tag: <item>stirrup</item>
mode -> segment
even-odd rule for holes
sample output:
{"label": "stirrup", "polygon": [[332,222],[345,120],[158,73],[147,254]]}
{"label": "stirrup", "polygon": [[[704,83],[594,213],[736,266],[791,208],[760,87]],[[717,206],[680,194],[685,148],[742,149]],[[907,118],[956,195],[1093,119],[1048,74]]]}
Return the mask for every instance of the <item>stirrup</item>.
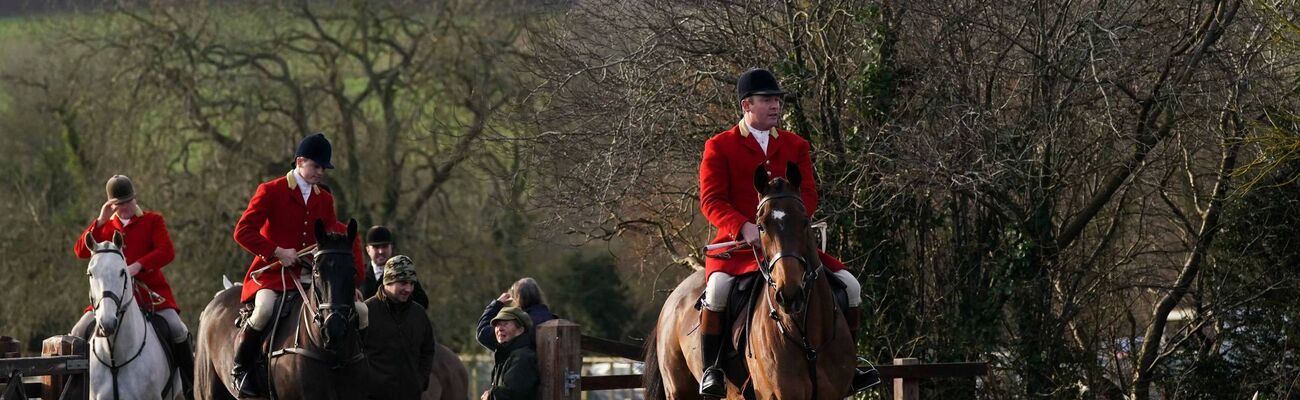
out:
{"label": "stirrup", "polygon": [[262,394],[256,384],[251,370],[247,368],[236,367],[232,370],[233,380],[237,393],[236,398],[249,398],[262,397]]}
{"label": "stirrup", "polygon": [[857,357],[859,362],[866,362],[870,369],[864,370],[855,366],[853,376],[851,382],[851,394],[856,394],[864,391],[876,385],[882,383],[878,370],[867,360],[861,357]]}
{"label": "stirrup", "polygon": [[726,390],[725,375],[720,368],[714,366],[705,370],[700,386],[700,395],[703,396],[718,398],[726,397]]}

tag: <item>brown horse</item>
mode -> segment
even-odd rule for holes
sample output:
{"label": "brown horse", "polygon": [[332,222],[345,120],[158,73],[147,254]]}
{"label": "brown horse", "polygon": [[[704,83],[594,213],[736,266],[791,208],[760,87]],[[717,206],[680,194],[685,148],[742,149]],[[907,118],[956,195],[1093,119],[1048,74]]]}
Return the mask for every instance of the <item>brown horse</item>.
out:
{"label": "brown horse", "polygon": [[[324,224],[318,220],[314,229],[318,245],[311,270],[311,286],[303,288],[303,302],[296,312],[290,312],[270,329],[272,351],[263,353],[263,359],[269,366],[270,384],[268,390],[274,399],[362,399],[368,394],[370,365],[365,359],[357,329],[356,313],[353,309],[356,271],[352,251],[356,233],[356,220],[349,222],[346,235],[326,232]],[[235,349],[235,336],[239,329],[235,324],[240,308],[240,287],[236,286],[219,292],[201,314],[197,345],[195,391],[198,399],[233,399],[234,386],[231,374]],[[287,291],[281,298],[289,297]]]}
{"label": "brown horse", "polygon": [[428,387],[421,396],[421,400],[466,400],[468,396],[468,373],[467,369],[457,355],[448,347],[438,343],[434,357],[434,363]]}
{"label": "brown horse", "polygon": [[[827,274],[819,263],[809,221],[798,192],[801,177],[795,165],[788,168],[789,180],[776,178],[769,181],[766,169],[760,165],[755,173],[755,186],[762,198],[758,206],[756,219],[761,231],[760,271],[766,283],[755,286],[759,299],[751,314],[734,322],[737,326],[749,322],[751,328],[741,357],[724,358],[721,363],[728,376],[728,399],[741,399],[745,382],[734,381],[748,373],[749,385],[758,399],[841,399],[849,395],[856,358],[848,326],[836,308]],[[654,331],[649,336],[644,377],[647,399],[699,399],[699,380],[705,369],[699,349],[699,312],[694,306],[705,287],[704,272],[696,272],[679,284],[666,300]]]}

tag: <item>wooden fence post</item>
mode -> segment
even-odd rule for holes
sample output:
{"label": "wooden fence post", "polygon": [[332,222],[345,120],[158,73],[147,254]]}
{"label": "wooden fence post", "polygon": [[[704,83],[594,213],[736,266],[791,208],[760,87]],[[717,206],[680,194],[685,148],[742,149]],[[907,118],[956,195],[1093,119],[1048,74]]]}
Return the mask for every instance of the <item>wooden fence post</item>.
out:
{"label": "wooden fence post", "polygon": [[577,400],[581,398],[580,376],[582,363],[580,326],[572,321],[557,319],[541,324],[538,328],[536,335],[541,383],[539,399],[544,400]]}
{"label": "wooden fence post", "polygon": [[6,336],[0,336],[0,358],[16,358],[21,357],[21,342],[12,337]]}
{"label": "wooden fence post", "polygon": [[[41,398],[45,400],[72,399],[88,399],[88,373],[71,376],[60,375],[43,376]],[[73,355],[88,356],[89,352],[88,342],[78,337],[62,335],[48,338],[42,342],[42,356],[60,356]],[[61,393],[66,385],[68,390],[67,394]]]}
{"label": "wooden fence post", "polygon": [[[919,385],[919,381],[915,379],[899,378],[894,378],[893,383],[894,400],[919,400],[920,394]],[[919,360],[915,358],[894,358],[893,365],[914,365],[919,364]]]}
{"label": "wooden fence post", "polygon": [[[0,336],[0,359],[9,358],[19,358],[21,355],[21,342],[10,336]],[[0,371],[0,384],[10,384],[8,381],[8,375],[9,371]],[[0,396],[4,396],[3,391],[0,391]],[[22,381],[15,384],[21,385]]]}

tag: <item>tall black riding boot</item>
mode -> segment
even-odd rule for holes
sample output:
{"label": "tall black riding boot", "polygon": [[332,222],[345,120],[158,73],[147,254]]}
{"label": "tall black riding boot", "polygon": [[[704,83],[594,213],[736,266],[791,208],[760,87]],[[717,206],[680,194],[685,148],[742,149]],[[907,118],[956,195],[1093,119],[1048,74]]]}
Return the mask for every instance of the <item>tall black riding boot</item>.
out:
{"label": "tall black riding boot", "polygon": [[701,343],[702,358],[706,366],[700,387],[700,396],[719,398],[726,396],[725,374],[720,367],[720,362],[722,346],[722,331],[721,313],[702,308],[701,313],[700,337]]}
{"label": "tall black riding boot", "polygon": [[[858,393],[878,384],[881,382],[878,371],[873,368],[865,371],[860,368],[855,368],[854,374],[851,384],[851,393]],[[861,326],[861,320],[860,307],[851,307],[846,310],[845,315],[846,321],[849,327],[854,346],[856,347],[860,332]]]}
{"label": "tall black riding boot", "polygon": [[258,384],[253,372],[260,355],[262,336],[262,332],[245,325],[239,335],[234,361],[234,366],[232,372],[237,390],[240,398],[259,397],[262,391]]}
{"label": "tall black riding boot", "polygon": [[180,343],[174,343],[171,348],[175,364],[179,371],[182,383],[182,389],[186,400],[194,400],[193,384],[194,368],[194,358],[190,343],[190,339],[188,337]]}

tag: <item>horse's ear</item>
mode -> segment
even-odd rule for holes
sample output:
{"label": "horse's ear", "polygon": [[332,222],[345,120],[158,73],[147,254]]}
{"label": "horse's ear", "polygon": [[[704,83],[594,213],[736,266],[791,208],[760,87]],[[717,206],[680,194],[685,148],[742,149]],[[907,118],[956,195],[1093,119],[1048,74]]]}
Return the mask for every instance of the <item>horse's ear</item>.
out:
{"label": "horse's ear", "polygon": [[792,162],[788,162],[787,167],[786,174],[787,178],[794,187],[797,192],[800,186],[802,179],[801,173],[797,165]]}
{"label": "horse's ear", "polygon": [[124,240],[121,231],[115,231],[112,240],[113,243],[119,250],[123,248],[123,244]]}
{"label": "horse's ear", "polygon": [[315,220],[315,232],[314,230],[315,237],[318,243],[324,238],[326,237],[327,233],[324,222],[320,219]]}
{"label": "horse's ear", "polygon": [[347,237],[349,243],[354,242],[357,236],[357,232],[358,226],[357,222],[354,218],[349,220],[347,227]]}
{"label": "horse's ear", "polygon": [[94,239],[92,234],[88,233],[84,235],[84,244],[89,251],[93,253],[95,251],[96,243]]}
{"label": "horse's ear", "polygon": [[766,195],[768,190],[769,174],[767,170],[763,164],[759,164],[754,173],[754,183],[756,189],[760,195]]}

